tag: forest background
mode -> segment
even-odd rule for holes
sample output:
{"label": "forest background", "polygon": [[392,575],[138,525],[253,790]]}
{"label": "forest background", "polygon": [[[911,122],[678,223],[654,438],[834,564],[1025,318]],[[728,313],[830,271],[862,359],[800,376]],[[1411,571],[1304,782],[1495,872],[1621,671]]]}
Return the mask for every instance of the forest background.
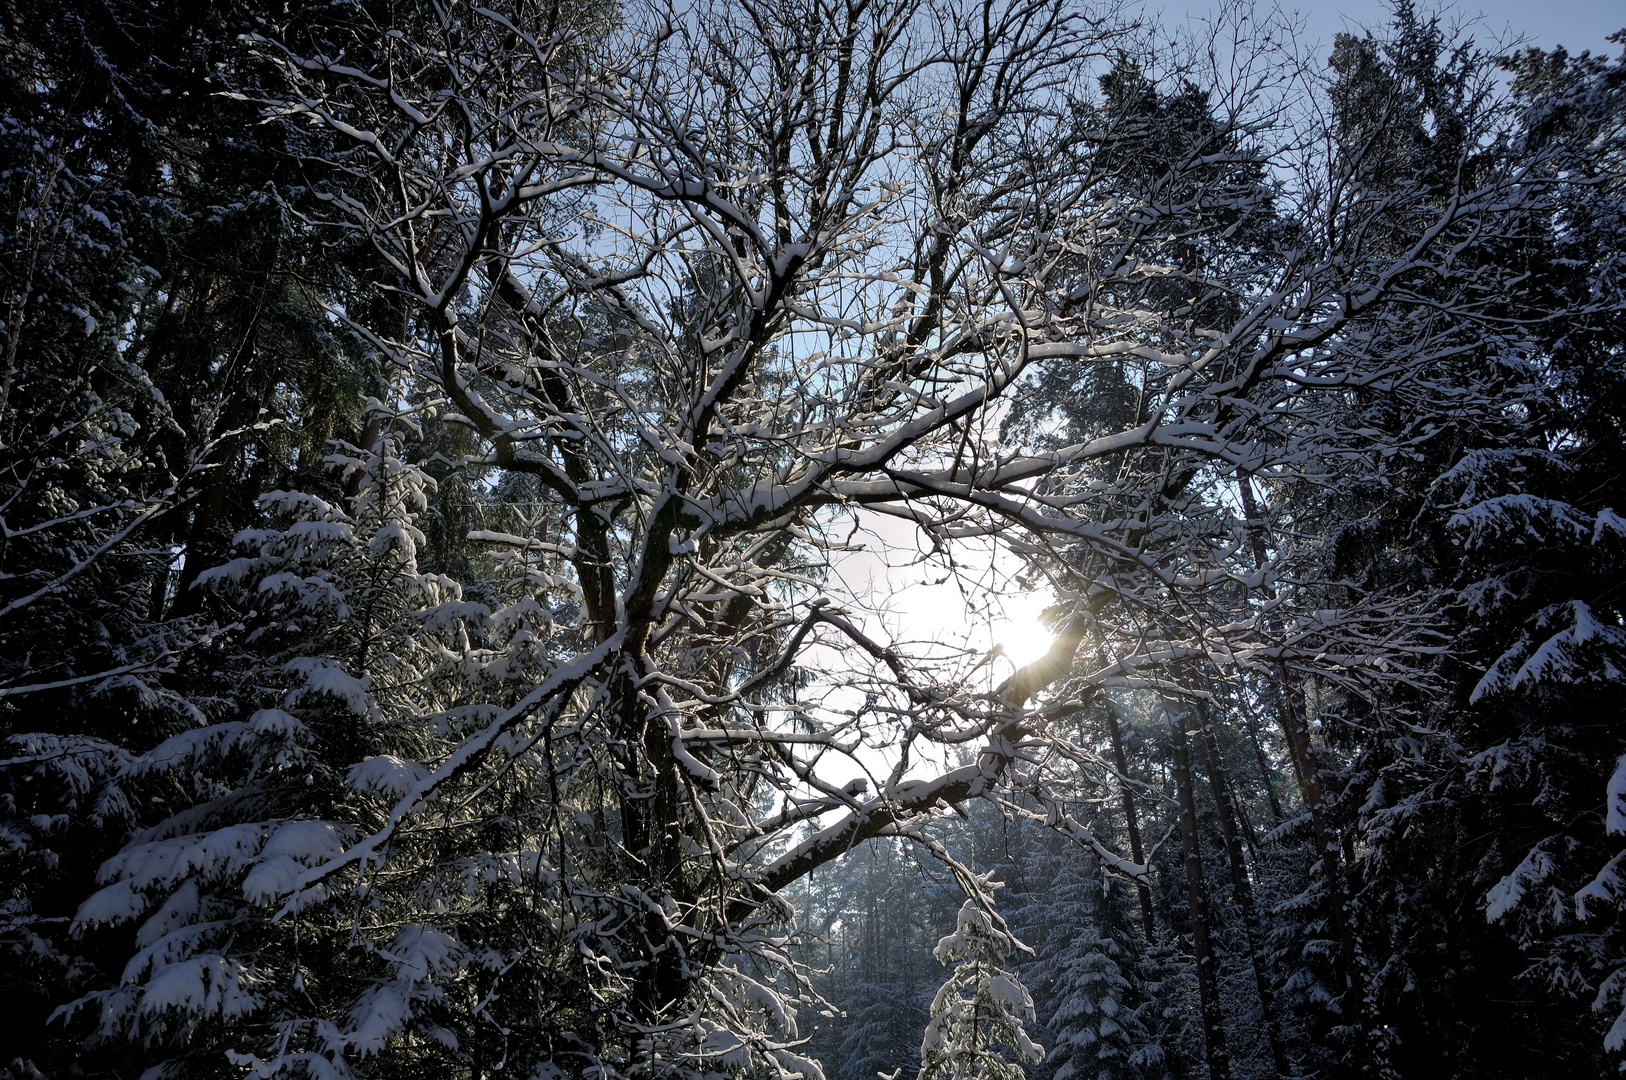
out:
{"label": "forest background", "polygon": [[[0,997],[6,1077],[771,1077],[778,1078],[1571,1077],[1626,1072],[1626,519],[1615,513],[1626,463],[1626,59],[1498,43],[1404,2],[1318,53],[1295,18],[1239,2],[1163,27],[1138,5],[1041,0],[709,0],[703,3],[12,3],[0,15]],[[935,581],[934,606],[900,610],[892,593]]]}

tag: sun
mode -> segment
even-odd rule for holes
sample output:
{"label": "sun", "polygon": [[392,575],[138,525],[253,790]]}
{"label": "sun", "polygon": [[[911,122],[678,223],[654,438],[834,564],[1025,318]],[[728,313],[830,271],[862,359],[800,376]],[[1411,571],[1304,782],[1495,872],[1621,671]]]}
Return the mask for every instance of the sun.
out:
{"label": "sun", "polygon": [[990,647],[998,646],[1014,667],[1020,668],[1043,657],[1052,645],[1055,634],[1042,620],[1042,612],[1054,601],[1046,592],[1026,592],[1007,595],[995,598],[987,625]]}

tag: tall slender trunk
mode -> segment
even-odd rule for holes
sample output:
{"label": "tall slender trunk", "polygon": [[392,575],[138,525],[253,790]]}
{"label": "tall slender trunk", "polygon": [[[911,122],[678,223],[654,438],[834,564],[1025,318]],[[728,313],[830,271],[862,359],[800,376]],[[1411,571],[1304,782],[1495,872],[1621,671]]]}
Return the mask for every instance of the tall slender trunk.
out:
{"label": "tall slender trunk", "polygon": [[1258,830],[1245,804],[1238,801],[1233,800],[1233,804],[1238,814],[1243,830],[1242,835],[1251,858],[1257,863],[1261,858],[1259,849],[1260,840]]}
{"label": "tall slender trunk", "polygon": [[[1255,496],[1251,476],[1238,476],[1237,486],[1244,513],[1246,529],[1255,559],[1256,569],[1263,571],[1268,565],[1269,558],[1265,527],[1266,523]],[[1284,818],[1272,772],[1260,738],[1256,722],[1251,714],[1244,712],[1243,720],[1255,753],[1265,785],[1275,822],[1279,825]],[[1263,590],[1267,596],[1275,596],[1275,588],[1265,585]]]}
{"label": "tall slender trunk", "polygon": [[1187,885],[1206,1057],[1211,1080],[1229,1080],[1231,1071],[1219,995],[1217,963],[1210,936],[1208,903],[1200,850],[1185,731],[1190,712],[1165,706],[1168,717],[1172,752],[1172,769],[1176,784],[1185,874]]}
{"label": "tall slender trunk", "polygon": [[1285,819],[1277,789],[1274,771],[1264,750],[1256,719],[1244,709],[1243,716],[1243,725],[1254,753],[1264,785],[1275,824],[1279,825]]}
{"label": "tall slender trunk", "polygon": [[[1286,665],[1280,664],[1278,721],[1282,728],[1305,807],[1312,817],[1312,826],[1329,892],[1329,913],[1338,947],[1336,977],[1342,981],[1341,1004],[1344,1018],[1356,1028],[1357,1043],[1353,1053],[1362,1072],[1376,1067],[1368,1048],[1363,991],[1358,966],[1356,946],[1349,927],[1345,900],[1347,889],[1337,840],[1333,836],[1322,803],[1322,790],[1306,723],[1292,703],[1293,690]],[[1238,476],[1238,489],[1257,569],[1264,570],[1268,565],[1267,521],[1257,501],[1251,476]],[[1269,785],[1269,771],[1260,742],[1253,731],[1250,717],[1250,732],[1272,796],[1272,807],[1280,819],[1280,808]],[[1266,596],[1275,596],[1274,588],[1262,582]]]}
{"label": "tall slender trunk", "polygon": [[1340,840],[1328,821],[1323,801],[1324,794],[1306,720],[1294,704],[1288,673],[1284,665],[1282,671],[1282,705],[1280,719],[1300,783],[1304,805],[1311,816],[1313,832],[1328,891],[1329,920],[1338,946],[1335,971],[1342,1013],[1346,1023],[1354,1027],[1357,1040],[1354,1055],[1362,1072],[1374,1064],[1369,1060],[1363,990],[1358,967],[1356,945],[1348,923],[1347,906],[1347,888]]}
{"label": "tall slender trunk", "polygon": [[[271,300],[272,268],[268,266],[255,293],[254,306],[235,350],[221,367],[221,391],[226,401],[215,430],[230,433],[222,437],[210,456],[206,483],[195,499],[192,519],[184,543],[185,552],[169,617],[175,618],[198,614],[203,608],[204,594],[193,587],[203,571],[223,562],[232,547],[227,503],[233,483],[232,470],[248,443],[241,431],[253,421],[260,407],[251,389],[263,317]],[[274,267],[277,257],[274,252],[271,261]]]}
{"label": "tall slender trunk", "polygon": [[1281,1077],[1294,1075],[1285,1049],[1276,998],[1271,978],[1263,934],[1243,852],[1233,797],[1216,738],[1205,709],[1199,707],[1199,715],[1203,722],[1200,739],[1213,798],[1217,809],[1229,865],[1233,900],[1241,910],[1249,948],[1256,987],[1260,999],[1266,1033],[1276,1074]]}
{"label": "tall slender trunk", "polygon": [[[1253,489],[1251,476],[1243,475],[1238,477],[1237,484],[1245,520],[1245,527],[1249,537],[1255,560],[1257,570],[1263,570],[1268,564],[1268,549],[1265,531],[1266,521],[1261,513]],[[1274,595],[1274,589],[1266,585],[1265,592],[1269,595]]]}
{"label": "tall slender trunk", "polygon": [[[1123,746],[1121,728],[1118,721],[1116,705],[1108,699],[1106,703],[1106,714],[1115,767],[1119,775],[1121,794],[1132,858],[1138,864],[1144,865],[1143,845],[1131,788],[1127,781],[1129,775],[1126,755]],[[1148,943],[1156,942],[1153,901],[1148,883],[1143,878],[1136,882],[1144,935]]]}

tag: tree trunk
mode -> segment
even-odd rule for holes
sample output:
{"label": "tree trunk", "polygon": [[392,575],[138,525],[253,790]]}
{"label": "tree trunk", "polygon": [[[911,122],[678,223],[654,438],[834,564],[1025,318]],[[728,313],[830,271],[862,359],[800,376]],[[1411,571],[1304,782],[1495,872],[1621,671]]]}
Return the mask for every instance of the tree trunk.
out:
{"label": "tree trunk", "polygon": [[1258,764],[1275,824],[1280,825],[1284,818],[1273,771],[1263,747],[1256,722],[1252,715],[1243,710],[1243,723]]}
{"label": "tree trunk", "polygon": [[1243,830],[1242,834],[1250,856],[1256,864],[1262,859],[1259,850],[1260,840],[1258,829],[1251,817],[1245,804],[1233,799],[1233,808],[1237,811]]}
{"label": "tree trunk", "polygon": [[1212,795],[1217,809],[1230,869],[1233,900],[1241,910],[1250,953],[1252,967],[1275,1072],[1280,1078],[1294,1075],[1284,1045],[1278,1010],[1265,950],[1264,938],[1244,857],[1235,808],[1227,776],[1207,710],[1199,707],[1199,715],[1203,722],[1200,743],[1204,754]]}
{"label": "tree trunk", "polygon": [[1283,707],[1279,717],[1300,783],[1304,805],[1311,816],[1313,833],[1329,893],[1329,915],[1337,945],[1335,977],[1339,982],[1340,1004],[1345,1022],[1354,1027],[1357,1040],[1353,1053],[1362,1070],[1374,1063],[1368,1060],[1364,1003],[1354,941],[1348,925],[1346,900],[1347,892],[1340,841],[1329,824],[1323,804],[1323,791],[1306,721],[1294,704],[1286,666],[1281,670]]}
{"label": "tree trunk", "polygon": [[1172,752],[1172,768],[1176,784],[1185,874],[1187,885],[1206,1057],[1211,1080],[1229,1080],[1231,1071],[1218,992],[1218,969],[1210,937],[1209,916],[1184,726],[1191,715],[1188,710],[1164,707],[1168,715]]}
{"label": "tree trunk", "polygon": [[[231,550],[232,530],[227,503],[233,480],[232,467],[245,449],[246,439],[241,433],[224,435],[210,455],[206,483],[193,502],[192,519],[183,542],[185,550],[173,601],[167,617],[174,619],[198,614],[203,608],[204,594],[194,587],[202,572],[224,562]],[[222,366],[222,393],[226,400],[216,430],[239,433],[255,419],[260,407],[250,385],[254,380],[258,337],[271,292],[271,276],[269,267],[255,295],[254,307],[237,347]]]}
{"label": "tree trunk", "polygon": [[[1245,520],[1245,525],[1255,559],[1256,569],[1263,571],[1268,565],[1268,548],[1265,531],[1265,520],[1255,497],[1251,475],[1238,475],[1237,485]],[[1262,745],[1252,714],[1244,713],[1244,723],[1253,746],[1276,824],[1281,824],[1283,815],[1272,771]],[[1263,585],[1264,594],[1272,598],[1275,594],[1274,587]]]}
{"label": "tree trunk", "polygon": [[[1144,851],[1131,789],[1127,781],[1129,774],[1115,703],[1106,699],[1106,720],[1112,746],[1114,764],[1120,778],[1121,794],[1132,858],[1138,864],[1144,865]],[[1148,882],[1143,879],[1136,882],[1144,934],[1148,943],[1156,942],[1153,902]]]}

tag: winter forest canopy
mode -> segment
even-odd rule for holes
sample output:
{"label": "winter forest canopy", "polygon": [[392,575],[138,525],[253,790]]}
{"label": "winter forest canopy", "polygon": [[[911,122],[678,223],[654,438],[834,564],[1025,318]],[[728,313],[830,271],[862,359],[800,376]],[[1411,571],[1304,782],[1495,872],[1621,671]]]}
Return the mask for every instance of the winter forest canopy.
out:
{"label": "winter forest canopy", "polygon": [[[1094,0],[707,0],[208,2],[14,0],[0,8],[0,1059],[6,1077],[908,1080],[1591,1077],[1626,1073],[1626,293],[1626,59],[1490,47],[1399,0],[1388,23],[1314,58],[1288,19],[1240,3],[1174,31]],[[886,593],[843,587],[843,567],[904,536],[916,573],[983,594],[989,558],[1042,610],[1031,663],[947,640],[948,613],[885,619]]]}

